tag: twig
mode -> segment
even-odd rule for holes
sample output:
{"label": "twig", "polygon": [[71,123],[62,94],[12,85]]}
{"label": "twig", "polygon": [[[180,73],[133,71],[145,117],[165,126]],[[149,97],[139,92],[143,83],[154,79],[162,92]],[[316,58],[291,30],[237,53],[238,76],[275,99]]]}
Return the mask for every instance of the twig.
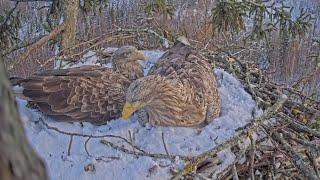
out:
{"label": "twig", "polygon": [[250,165],[250,170],[251,180],[255,180],[254,168],[255,156],[256,150],[255,145],[255,141],[252,136],[249,136],[249,137],[251,141],[251,150]]}
{"label": "twig", "polygon": [[42,118],[39,118],[39,121],[43,123],[41,124],[44,124],[47,129],[53,130],[59,133],[71,136],[87,137],[94,138],[103,138],[107,137],[116,138],[120,139],[124,141],[130,145],[131,145],[136,149],[142,152],[145,152],[139,148],[138,147],[133,145],[126,139],[120,136],[114,135],[92,135],[82,134],[70,132],[66,132],[61,130],[56,127],[49,126]]}
{"label": "twig", "polygon": [[[236,158],[233,163],[231,163],[227,168],[226,167],[227,171],[221,172],[221,173],[217,175],[217,179],[222,179],[222,177],[226,175],[228,172],[229,171],[231,170],[232,171],[234,165],[236,165],[245,155],[248,149],[247,147],[243,147],[245,148],[241,148],[240,151],[236,152],[238,153],[234,152],[234,153],[236,157]],[[233,172],[232,173],[233,175]]]}
{"label": "twig", "polygon": [[199,178],[199,180],[210,180],[210,178],[208,178],[200,174],[194,173],[196,174],[191,174],[193,175],[194,175],[194,176]]}
{"label": "twig", "polygon": [[71,134],[69,143],[68,148],[68,155],[69,157],[71,153],[71,149],[73,140],[73,134],[72,136]]}
{"label": "twig", "polygon": [[[130,142],[131,142],[131,145],[133,145],[133,141],[132,137],[131,132],[132,131],[128,130]],[[132,146],[132,149],[136,157],[138,157],[136,154],[136,152],[134,146]]]}
{"label": "twig", "polygon": [[[119,157],[113,157],[99,156],[101,157],[96,157],[94,158],[98,161],[102,161],[106,163],[108,163],[114,160],[118,160],[121,158]],[[110,159],[109,161],[108,161],[103,158]]]}
{"label": "twig", "polygon": [[[89,138],[103,138],[107,137],[118,138],[124,141],[133,147],[134,147],[134,149],[140,151],[138,152],[132,151],[116,145],[111,142],[107,141],[108,140],[102,139],[100,142],[103,144],[108,145],[113,148],[117,150],[119,150],[126,153],[141,156],[147,156],[155,158],[164,159],[174,159],[178,156],[180,159],[185,160],[190,160],[191,158],[186,156],[180,155],[172,155],[162,154],[152,153],[148,153],[135,146],[126,139],[120,136],[112,135],[90,135],[74,133],[70,132],[66,132],[59,129],[58,128],[49,126],[42,118],[39,118],[40,122],[42,122],[45,126],[48,129],[53,130],[59,133],[71,136],[73,136],[88,137],[87,141],[89,141]],[[87,154],[89,154],[88,151]]]}
{"label": "twig", "polygon": [[173,45],[173,42],[172,42],[166,38],[154,31],[154,30],[146,28],[144,29],[127,29],[119,28],[118,31],[133,33],[146,33],[155,35],[157,37],[164,42],[166,42],[170,45]]}
{"label": "twig", "polygon": [[[251,131],[262,124],[263,124],[264,121],[269,119],[276,113],[281,109],[282,105],[286,102],[287,98],[284,94],[274,105],[270,107],[259,117],[254,120],[242,129],[240,133],[235,137],[231,139],[228,140],[222,144],[219,145],[201,154],[193,159],[193,162],[197,162],[188,166],[196,166],[204,160],[211,157],[215,156],[216,154],[224,149],[237,145],[239,140],[241,140],[247,138],[248,132]],[[193,167],[187,167],[186,165],[186,167],[172,178],[173,179],[178,179],[182,177],[186,172],[186,168],[193,169],[195,168]]]}
{"label": "twig", "polygon": [[5,56],[11,53],[20,49],[25,48],[37,42],[42,38],[45,36],[41,36],[39,37],[38,37],[32,40],[27,42],[23,42],[23,43],[16,46],[12,47],[4,52],[3,55]]}
{"label": "twig", "polygon": [[162,140],[166,154],[169,156],[169,153],[164,139],[164,133],[162,131]]}
{"label": "twig", "polygon": [[233,176],[233,180],[239,180],[239,179],[237,171],[235,164],[233,164],[232,168]]}
{"label": "twig", "polygon": [[293,133],[286,131],[282,129],[280,130],[283,135],[289,139],[290,139],[302,145],[309,147],[311,147],[319,151],[320,151],[320,144],[316,144],[308,141],[297,138]]}
{"label": "twig", "polygon": [[248,131],[254,129],[262,124],[263,122],[271,117],[276,113],[277,113],[287,99],[287,97],[286,96],[282,96],[274,105],[269,108],[259,117],[252,121],[252,123],[249,123],[248,126],[245,126],[241,133],[236,137],[225,142],[226,143],[221,144],[215,148],[206,152],[199,156],[208,156],[213,155],[227,147],[231,147],[232,146],[237,145],[238,141],[244,138],[245,137],[247,137]]}
{"label": "twig", "polygon": [[9,66],[8,70],[10,70],[14,68],[17,64],[19,64],[23,61],[27,59],[34,50],[38,49],[50,40],[53,39],[59,34],[63,31],[64,27],[63,23],[62,25],[57,26],[56,28],[47,35],[43,37],[35,43],[30,46],[27,50],[18,60],[14,61],[14,63]]}
{"label": "twig", "polygon": [[[117,35],[109,37],[98,42],[89,47],[78,53],[71,55],[67,57],[66,58],[70,60],[73,60],[74,59],[82,56],[90,50],[104,43],[110,42],[116,40],[130,38],[137,36],[135,35],[126,35],[126,36],[122,34],[118,35]],[[72,48],[71,46],[70,49]]]}
{"label": "twig", "polygon": [[273,139],[277,141],[280,145],[281,144],[287,156],[291,158],[288,160],[292,161],[292,162],[302,174],[304,176],[308,179],[315,180],[319,179],[318,178],[313,169],[311,169],[310,165],[306,164],[301,156],[293,150],[291,146],[276,132],[272,134]]}
{"label": "twig", "polygon": [[292,128],[297,130],[300,131],[307,133],[308,133],[319,138],[320,138],[320,132],[312,129],[297,122],[293,120],[287,115],[283,113],[278,114],[282,117],[282,119],[289,123],[290,123],[290,124]]}
{"label": "twig", "polygon": [[320,172],[319,172],[315,158],[316,157],[312,157],[314,156],[307,150],[306,149],[306,154],[311,163],[312,166],[317,176],[320,178]]}
{"label": "twig", "polygon": [[157,153],[139,152],[134,152],[130,150],[120,146],[118,146],[104,139],[100,140],[101,143],[109,146],[113,148],[114,149],[119,150],[125,153],[135,155],[141,156],[145,156],[160,159],[174,159],[178,156],[180,159],[185,160],[190,160],[191,158],[186,156],[178,155],[170,155]]}
{"label": "twig", "polygon": [[88,143],[91,138],[92,137],[88,137],[86,140],[84,145],[86,153],[87,153],[87,155],[91,157],[92,156],[89,152],[87,146]]}

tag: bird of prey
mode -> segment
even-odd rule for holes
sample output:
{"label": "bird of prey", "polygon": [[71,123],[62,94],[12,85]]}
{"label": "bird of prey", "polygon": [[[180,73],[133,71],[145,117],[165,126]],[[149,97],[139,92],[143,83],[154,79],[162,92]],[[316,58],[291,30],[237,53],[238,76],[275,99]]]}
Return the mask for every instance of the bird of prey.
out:
{"label": "bird of prey", "polygon": [[47,70],[37,73],[32,76],[25,79],[14,80],[23,87],[23,95],[30,102],[36,105],[41,111],[50,116],[54,117],[58,120],[76,122],[86,121],[99,125],[104,124],[113,119],[120,117],[123,106],[125,102],[125,93],[127,89],[132,81],[143,76],[143,68],[139,61],[146,60],[145,56],[133,46],[124,46],[115,51],[111,58],[113,68],[94,66],[84,66],[75,68]]}
{"label": "bird of prey", "polygon": [[220,96],[218,92],[216,79],[210,64],[192,47],[185,41],[177,41],[173,47],[167,51],[151,69],[146,77],[140,78],[132,82],[126,93],[126,101],[122,113],[122,119],[128,119],[136,110],[141,110],[147,114],[148,120],[152,125],[159,126],[202,127],[218,116],[220,112]]}

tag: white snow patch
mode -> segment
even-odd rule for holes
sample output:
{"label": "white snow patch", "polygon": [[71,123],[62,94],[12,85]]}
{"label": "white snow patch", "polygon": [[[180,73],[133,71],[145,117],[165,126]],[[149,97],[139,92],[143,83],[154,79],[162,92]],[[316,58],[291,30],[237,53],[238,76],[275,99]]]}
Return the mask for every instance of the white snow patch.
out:
{"label": "white snow patch", "polygon": [[[178,158],[173,162],[167,159],[156,159],[149,157],[138,157],[124,153],[109,146],[100,143],[100,139],[92,139],[88,141],[87,148],[91,156],[86,153],[84,144],[87,138],[74,136],[68,157],[68,146],[71,137],[46,128],[39,120],[40,117],[45,117],[41,113],[26,107],[27,102],[21,99],[17,99],[20,111],[25,127],[28,138],[35,149],[46,162],[51,179],[76,179],[80,180],[91,179],[168,179],[172,176],[170,173],[170,168],[182,168],[186,163]],[[257,109],[257,105],[250,95],[244,90],[240,82],[231,75],[221,69],[216,69],[215,72],[218,80],[222,103],[222,109],[221,116],[202,129],[175,127],[154,127],[148,126],[144,127],[139,124],[137,115],[133,116],[130,121],[125,121],[120,118],[112,121],[106,125],[100,126],[95,126],[89,123],[73,123],[57,122],[49,118],[45,118],[45,122],[51,126],[67,132],[72,132],[90,135],[104,135],[106,134],[120,136],[129,140],[129,132],[131,132],[134,145],[145,151],[152,153],[159,153],[166,154],[162,140],[162,132],[164,137],[169,153],[173,155],[184,155],[189,156],[198,155],[222,143],[236,135],[235,130],[249,123],[252,118],[252,111],[261,112]],[[145,66],[145,74],[164,52],[155,50],[156,51],[143,51],[148,58],[148,62]],[[219,171],[228,166],[234,160],[234,156],[228,149],[219,153],[218,156],[222,161]],[[132,147],[119,138],[114,138],[108,137],[104,139],[117,145],[132,150]],[[72,67],[83,65],[94,64],[97,62],[97,57],[92,52],[83,58],[88,60]],[[85,172],[84,167],[90,163],[95,166],[95,171],[91,172]],[[155,172],[150,173],[149,169],[153,167],[157,167]]]}

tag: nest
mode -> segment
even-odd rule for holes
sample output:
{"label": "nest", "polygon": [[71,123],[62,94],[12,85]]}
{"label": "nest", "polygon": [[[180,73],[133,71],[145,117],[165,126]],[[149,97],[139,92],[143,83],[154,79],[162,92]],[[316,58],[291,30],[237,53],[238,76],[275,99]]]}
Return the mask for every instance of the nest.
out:
{"label": "nest", "polygon": [[[239,129],[239,135],[201,155],[189,162],[183,171],[179,172],[173,179],[189,178],[208,179],[206,178],[223,179],[284,179],[320,179],[320,131],[311,128],[305,123],[312,121],[319,121],[320,106],[319,102],[305,96],[294,89],[290,88],[284,88],[269,80],[253,63],[237,61],[223,53],[216,54],[211,52],[202,52],[213,65],[223,69],[236,76],[264,112],[261,116],[257,117],[249,124],[246,127]],[[208,167],[208,159],[215,158],[218,152],[229,147],[236,156],[235,161],[221,173],[212,178],[212,165]],[[249,140],[250,144],[244,147],[240,144],[244,141]],[[304,103],[307,99],[309,103]]]}
{"label": "nest", "polygon": [[[186,178],[199,179],[208,179],[212,178],[217,179],[253,179],[257,178],[262,179],[320,179],[320,131],[309,127],[307,123],[311,121],[320,121],[320,102],[305,96],[295,89],[292,88],[282,87],[268,79],[263,73],[254,63],[246,62],[242,62],[230,57],[225,53],[215,53],[207,51],[202,51],[203,55],[215,66],[221,68],[235,76],[242,83],[244,87],[252,96],[264,113],[258,117],[254,117],[251,123],[244,127],[238,130],[238,135],[229,140],[198,156],[187,160],[188,162],[184,169],[175,174],[171,179],[182,179]],[[109,37],[95,43],[79,54],[81,55],[96,46],[104,42],[115,40],[120,37],[121,41],[125,37],[134,38],[142,34],[151,34],[163,41],[170,42],[160,35],[155,35],[155,31],[141,30],[127,30],[119,29],[114,37]],[[236,155],[234,162],[222,172],[213,176],[214,166],[217,165],[217,153],[228,148]],[[245,146],[241,145],[246,141],[251,142]]]}

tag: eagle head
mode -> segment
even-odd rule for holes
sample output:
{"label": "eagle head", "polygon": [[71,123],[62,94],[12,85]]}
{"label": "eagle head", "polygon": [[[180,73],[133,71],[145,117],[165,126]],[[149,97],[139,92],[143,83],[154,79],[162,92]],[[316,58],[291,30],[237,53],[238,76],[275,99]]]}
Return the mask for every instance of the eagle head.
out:
{"label": "eagle head", "polygon": [[115,51],[112,56],[111,59],[113,67],[114,70],[121,73],[121,74],[125,76],[131,80],[134,80],[143,76],[143,63],[144,65],[147,59],[144,55],[143,53],[133,46],[123,46]]}

